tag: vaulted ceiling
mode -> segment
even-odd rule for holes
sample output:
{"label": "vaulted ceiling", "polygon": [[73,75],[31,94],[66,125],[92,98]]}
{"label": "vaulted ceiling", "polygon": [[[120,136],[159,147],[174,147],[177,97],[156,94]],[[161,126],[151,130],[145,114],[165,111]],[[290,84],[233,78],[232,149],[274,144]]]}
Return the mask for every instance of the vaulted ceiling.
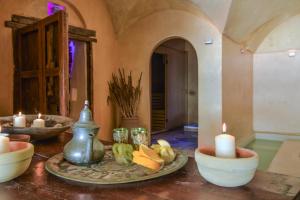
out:
{"label": "vaulted ceiling", "polygon": [[225,35],[231,39],[243,45],[250,50],[255,51],[261,42],[271,30],[290,17],[300,13],[300,0],[106,0],[106,3],[110,12],[116,33],[120,35],[133,24],[142,18],[159,11],[173,9],[185,11],[195,15],[203,17],[204,15]]}

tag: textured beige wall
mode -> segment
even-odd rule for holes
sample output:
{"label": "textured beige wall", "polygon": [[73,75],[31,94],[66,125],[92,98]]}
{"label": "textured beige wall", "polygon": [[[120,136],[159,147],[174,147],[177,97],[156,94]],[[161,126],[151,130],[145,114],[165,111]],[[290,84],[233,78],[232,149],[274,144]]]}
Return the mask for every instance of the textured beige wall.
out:
{"label": "textured beige wall", "polygon": [[297,51],[296,57],[288,57],[287,52],[283,52],[255,54],[254,57],[254,131],[257,132],[290,133],[300,133],[300,108],[299,104],[300,100],[300,76],[299,78],[300,70],[300,51]]}
{"label": "textured beige wall", "polygon": [[299,13],[300,1],[298,0],[291,0],[287,1],[277,0],[232,0],[232,2],[224,31],[224,34],[228,36],[235,41],[242,44],[246,47],[252,51],[256,51],[257,48],[263,40],[274,28],[287,19],[292,16]]}
{"label": "textured beige wall", "polygon": [[252,127],[253,125],[253,111],[252,107],[253,89],[252,83],[253,79],[253,55],[247,51],[241,52],[241,46],[233,42],[229,39],[223,36],[222,74],[222,87],[223,111],[222,115],[223,119],[223,122],[227,123],[228,127],[228,133],[235,136],[238,142],[243,143],[249,139],[251,139],[253,135]]}
{"label": "textured beige wall", "polygon": [[[150,92],[149,88],[150,78],[149,74],[150,60],[153,50],[164,40],[174,37],[180,37],[186,39],[194,46],[197,53],[198,61],[198,76],[199,112],[199,124],[200,124],[198,141],[199,145],[209,144],[213,144],[213,137],[221,132],[222,87],[221,76],[221,54],[222,52],[221,35],[217,29],[207,20],[182,11],[170,10],[165,10],[145,17],[134,24],[119,38],[120,46],[121,64],[132,70],[136,74],[143,72],[141,103],[139,109],[139,116],[143,124],[150,129]],[[204,42],[210,38],[214,40],[214,44],[205,46]]]}
{"label": "textured beige wall", "polygon": [[[69,22],[74,25],[82,27],[86,24],[86,27],[97,31],[97,35],[98,43],[93,45],[94,83],[94,106],[95,120],[101,127],[100,138],[107,140],[111,140],[111,130],[113,126],[112,115],[111,109],[106,103],[107,93],[108,95],[107,81],[111,78],[111,74],[119,64],[118,48],[114,33],[113,27],[110,16],[106,8],[104,1],[92,0],[87,1],[77,0],[68,1],[66,0],[57,0],[56,2],[66,5],[69,15]],[[0,69],[1,72],[0,77],[0,115],[8,115],[12,114],[13,106],[12,90],[13,86],[12,75],[13,77],[13,60],[12,53],[11,30],[3,26],[5,20],[10,19],[11,15],[16,14],[42,18],[47,16],[47,0],[16,0],[12,1],[0,0],[1,9],[0,22],[2,25],[0,28],[0,58],[1,62]]]}
{"label": "textured beige wall", "polygon": [[297,16],[292,17],[272,30],[269,34],[263,41],[258,48],[256,52],[257,53],[270,52],[268,53],[273,52],[286,51],[290,49],[300,49],[300,41],[299,37],[300,33],[300,15],[295,15]]}
{"label": "textured beige wall", "polygon": [[[300,41],[299,37],[300,31],[299,27],[300,25],[300,15],[296,15],[278,26],[268,35],[260,45],[254,57],[254,132],[279,133],[284,133],[289,134],[300,133],[300,122],[299,124],[300,109],[299,105],[300,99],[300,79],[299,75],[300,71]],[[288,49],[296,49],[296,57],[288,57]]]}

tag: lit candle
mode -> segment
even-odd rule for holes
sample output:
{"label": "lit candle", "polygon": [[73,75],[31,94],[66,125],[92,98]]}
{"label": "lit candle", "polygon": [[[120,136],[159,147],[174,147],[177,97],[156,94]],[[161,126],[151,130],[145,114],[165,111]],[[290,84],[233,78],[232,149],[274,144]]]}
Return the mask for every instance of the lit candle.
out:
{"label": "lit candle", "polygon": [[217,157],[230,158],[235,158],[236,156],[235,137],[226,133],[227,128],[225,123],[223,123],[223,133],[215,137],[215,152]]}
{"label": "lit candle", "polygon": [[41,119],[41,115],[39,112],[38,117],[38,119],[33,120],[33,121],[32,127],[41,127],[39,128],[45,127],[45,120]]}
{"label": "lit candle", "polygon": [[24,114],[23,116],[21,112],[18,112],[20,113],[16,116],[14,116],[13,122],[13,126],[16,127],[26,127],[26,119]]}
{"label": "lit candle", "polygon": [[[9,138],[5,136],[4,135],[6,134],[1,134],[0,137],[0,154],[3,153],[9,152]],[[0,133],[2,133],[2,129],[0,125]]]}

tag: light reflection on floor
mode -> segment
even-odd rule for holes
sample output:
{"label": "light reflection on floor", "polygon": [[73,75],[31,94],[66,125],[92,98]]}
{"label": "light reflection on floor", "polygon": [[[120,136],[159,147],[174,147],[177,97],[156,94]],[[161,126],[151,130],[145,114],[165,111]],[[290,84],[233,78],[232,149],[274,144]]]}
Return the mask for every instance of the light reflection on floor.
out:
{"label": "light reflection on floor", "polygon": [[245,147],[255,151],[259,156],[259,162],[258,169],[261,170],[266,171],[280,147],[282,143],[283,142],[268,140],[256,139]]}

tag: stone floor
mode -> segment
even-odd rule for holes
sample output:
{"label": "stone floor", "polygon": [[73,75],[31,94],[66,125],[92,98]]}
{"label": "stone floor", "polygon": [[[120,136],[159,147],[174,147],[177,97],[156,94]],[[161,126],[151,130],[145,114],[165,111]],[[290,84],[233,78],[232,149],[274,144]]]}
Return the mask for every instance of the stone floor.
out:
{"label": "stone floor", "polygon": [[164,139],[168,141],[171,145],[172,147],[186,151],[190,157],[193,157],[194,155],[194,150],[197,148],[198,144],[198,137],[197,132],[188,131],[184,131],[183,127],[178,129],[176,129],[160,133],[154,134],[152,136],[152,143],[156,143],[157,139]]}
{"label": "stone floor", "polygon": [[268,170],[270,172],[282,174],[296,177],[300,178],[300,141],[292,140],[288,141],[284,141],[279,150],[272,161]]}

